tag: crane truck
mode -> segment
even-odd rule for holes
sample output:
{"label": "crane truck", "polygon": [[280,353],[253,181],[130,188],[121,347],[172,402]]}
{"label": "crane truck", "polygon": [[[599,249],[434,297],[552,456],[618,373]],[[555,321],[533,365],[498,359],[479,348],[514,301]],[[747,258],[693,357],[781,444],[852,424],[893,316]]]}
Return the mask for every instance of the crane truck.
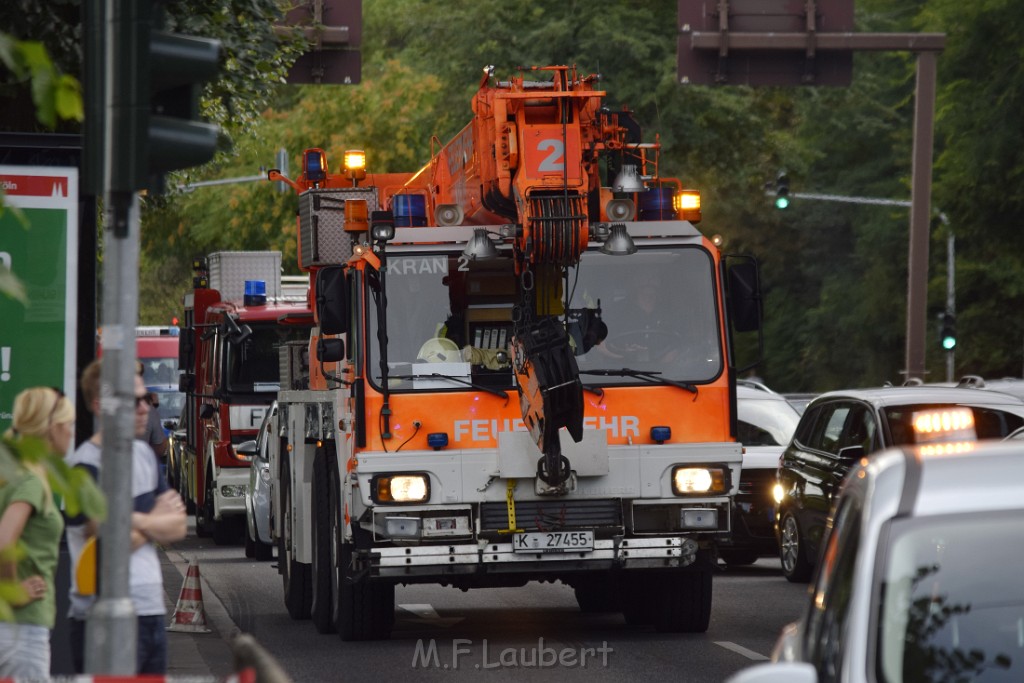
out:
{"label": "crane truck", "polygon": [[309,273],[314,325],[308,342],[286,343],[281,350],[282,387],[271,432],[272,517],[286,608],[293,619],[311,618],[319,632],[337,632],[344,641],[387,638],[393,626],[397,584],[432,583],[470,589],[559,580],[572,587],[581,610],[621,611],[628,621],[668,632],[704,632],[710,620],[715,541],[729,533],[730,502],[739,481],[742,448],[736,441],[734,336],[761,329],[757,268],[752,258],[727,258],[694,226],[701,218],[699,194],[658,173],[660,143],[644,141],[632,113],[606,109],[596,77],[567,66],[521,68],[506,81],[485,68],[469,124],[414,173],[369,173],[363,150],[350,150],[334,172],[323,149],[306,149],[301,174],[293,180],[272,169],[267,179],[286,182],[298,193],[299,267]]}
{"label": "crane truck", "polygon": [[193,288],[184,296],[184,312],[179,347],[179,389],[184,395],[184,404],[169,463],[170,473],[188,507],[195,512],[197,536],[212,536],[217,545],[228,544],[241,537],[245,521],[244,493],[248,484],[251,455],[235,449],[242,443],[255,438],[265,414],[280,387],[279,346],[285,342],[308,338],[312,320],[305,287],[300,294],[282,288],[281,252],[217,252],[194,261]]}

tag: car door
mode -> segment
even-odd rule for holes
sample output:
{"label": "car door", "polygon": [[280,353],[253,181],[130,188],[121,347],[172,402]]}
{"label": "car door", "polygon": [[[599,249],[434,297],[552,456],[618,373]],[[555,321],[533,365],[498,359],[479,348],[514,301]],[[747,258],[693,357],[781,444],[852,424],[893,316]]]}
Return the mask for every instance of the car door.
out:
{"label": "car door", "polygon": [[799,427],[791,445],[784,455],[780,473],[780,482],[788,495],[812,556],[817,552],[833,502],[844,477],[854,462],[873,446],[876,438],[877,422],[870,407],[854,399],[838,399],[814,407],[804,417],[808,419]]}

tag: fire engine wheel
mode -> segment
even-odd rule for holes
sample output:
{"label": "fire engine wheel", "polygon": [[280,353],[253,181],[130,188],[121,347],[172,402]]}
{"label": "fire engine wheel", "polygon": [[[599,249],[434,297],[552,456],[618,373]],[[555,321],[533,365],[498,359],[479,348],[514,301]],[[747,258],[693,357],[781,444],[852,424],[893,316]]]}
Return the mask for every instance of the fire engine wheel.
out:
{"label": "fire engine wheel", "polygon": [[336,628],[343,641],[381,640],[390,638],[394,622],[395,596],[395,584],[371,581],[366,575],[355,576],[352,570],[352,555],[355,547],[347,542],[340,545],[341,568],[339,574],[336,614]]}
{"label": "fire engine wheel", "polygon": [[319,633],[333,633],[335,629],[333,619],[331,546],[330,531],[330,520],[325,518],[324,512],[330,509],[330,472],[333,468],[332,463],[333,455],[324,450],[318,450],[315,456],[313,468],[312,505],[310,518],[312,522],[311,545],[312,562],[311,569],[311,617],[315,627]]}
{"label": "fire engine wheel", "polygon": [[608,579],[584,580],[574,585],[574,592],[576,600],[581,612],[586,613],[602,613],[615,612],[621,610],[620,597],[621,591],[617,582],[610,576]]}
{"label": "fire engine wheel", "polygon": [[290,616],[296,620],[309,618],[311,601],[310,588],[311,579],[309,566],[294,560],[292,550],[293,541],[292,530],[292,495],[290,474],[285,463],[280,477],[281,485],[282,533],[279,539],[279,570],[282,575],[285,605]]}
{"label": "fire engine wheel", "polygon": [[797,519],[791,511],[786,511],[782,517],[779,550],[783,574],[788,581],[796,583],[806,583],[810,578],[814,566],[808,561],[804,538],[801,533]]}
{"label": "fire engine wheel", "polygon": [[204,500],[202,504],[195,504],[194,509],[196,528],[196,535],[200,538],[209,538],[213,533],[213,518],[214,512],[213,499],[212,477],[208,470],[205,476],[204,487]]}
{"label": "fire engine wheel", "polygon": [[685,633],[702,633],[707,631],[710,621],[712,598],[712,567],[703,567],[695,570],[666,572],[648,576],[634,576],[624,583],[624,596],[623,613],[628,625],[652,625],[660,632]]}

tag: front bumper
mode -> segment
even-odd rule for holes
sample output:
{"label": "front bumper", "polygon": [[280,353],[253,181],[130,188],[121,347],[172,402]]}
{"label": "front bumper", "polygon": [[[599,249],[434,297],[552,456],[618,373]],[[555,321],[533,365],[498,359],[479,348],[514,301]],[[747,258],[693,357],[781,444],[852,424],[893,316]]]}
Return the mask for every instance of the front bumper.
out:
{"label": "front bumper", "polygon": [[218,520],[226,516],[246,515],[245,492],[249,485],[249,467],[221,467],[215,473],[214,488],[214,517]]}
{"label": "front bumper", "polygon": [[514,552],[512,543],[471,543],[408,547],[385,547],[359,552],[357,562],[372,575],[384,578],[433,577],[474,574],[528,574],[536,578],[573,572],[618,569],[666,569],[687,567],[695,562],[699,543],[691,537],[642,538],[595,540],[593,550],[582,552],[550,553],[534,553]]}

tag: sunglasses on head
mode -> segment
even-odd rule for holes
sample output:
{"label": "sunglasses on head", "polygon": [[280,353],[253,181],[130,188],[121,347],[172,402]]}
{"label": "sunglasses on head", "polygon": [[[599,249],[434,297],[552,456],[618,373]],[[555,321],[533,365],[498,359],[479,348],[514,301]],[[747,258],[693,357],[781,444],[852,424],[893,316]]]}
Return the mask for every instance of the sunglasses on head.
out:
{"label": "sunglasses on head", "polygon": [[59,387],[50,387],[50,389],[56,393],[56,398],[49,414],[47,423],[51,425],[58,409],[61,404],[61,399],[66,398],[64,393]]}

